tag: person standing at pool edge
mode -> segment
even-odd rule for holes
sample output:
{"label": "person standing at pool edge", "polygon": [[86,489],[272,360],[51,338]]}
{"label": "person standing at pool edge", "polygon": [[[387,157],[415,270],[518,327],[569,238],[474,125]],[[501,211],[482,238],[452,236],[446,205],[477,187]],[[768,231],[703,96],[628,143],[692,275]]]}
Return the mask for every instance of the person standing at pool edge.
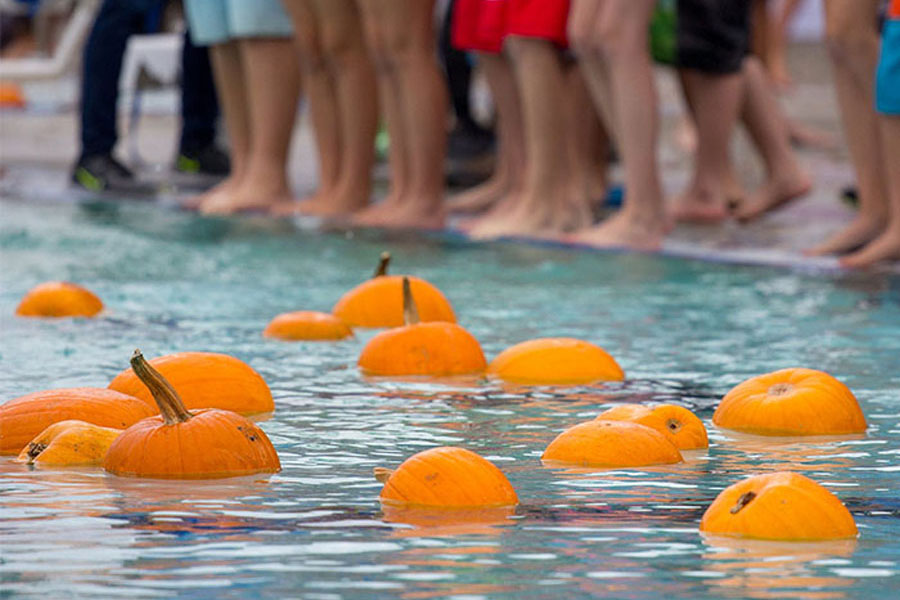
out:
{"label": "person standing at pool edge", "polygon": [[232,152],[232,174],[219,185],[188,203],[205,213],[231,214],[244,211],[265,210],[292,200],[286,173],[286,164],[299,95],[299,67],[292,39],[293,33],[289,19],[278,0],[185,0],[185,10],[194,42],[199,45],[209,45],[216,82]]}

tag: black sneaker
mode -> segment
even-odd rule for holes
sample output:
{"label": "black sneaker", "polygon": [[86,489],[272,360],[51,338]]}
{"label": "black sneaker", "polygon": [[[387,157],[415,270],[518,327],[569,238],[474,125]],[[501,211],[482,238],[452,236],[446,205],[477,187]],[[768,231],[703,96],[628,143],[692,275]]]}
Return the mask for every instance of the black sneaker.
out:
{"label": "black sneaker", "polygon": [[132,191],[140,186],[132,172],[110,155],[99,155],[81,156],[72,173],[72,181],[83,188],[92,192],[111,191]]}
{"label": "black sneaker", "polygon": [[209,145],[196,151],[181,150],[175,161],[175,169],[181,173],[209,175],[220,177],[227,176],[230,172],[230,160],[228,154],[214,144]]}

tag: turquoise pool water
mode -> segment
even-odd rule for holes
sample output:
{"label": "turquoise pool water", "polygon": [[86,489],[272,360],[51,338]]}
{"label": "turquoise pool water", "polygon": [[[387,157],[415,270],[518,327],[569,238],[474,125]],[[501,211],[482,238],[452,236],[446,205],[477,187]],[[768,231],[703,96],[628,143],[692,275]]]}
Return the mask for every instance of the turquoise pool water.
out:
{"label": "turquoise pool water", "polygon": [[[287,224],[255,219],[212,220],[144,205],[34,205],[0,202],[0,402],[40,389],[81,385],[105,386],[138,346],[149,356],[184,350],[225,351],[251,363],[270,383],[278,410],[263,426],[280,454],[284,470],[278,475],[206,482],[167,482],[120,479],[95,470],[33,470],[0,458],[0,595],[44,597],[337,598],[569,598],[607,595],[618,598],[886,598],[900,581],[900,276],[814,273],[722,265],[638,255],[599,254],[507,244],[473,245],[449,238],[299,233]],[[274,314],[295,309],[328,310],[342,293],[369,275],[382,249],[394,253],[394,270],[423,276],[443,288],[462,323],[479,338],[489,358],[512,343],[543,335],[572,335],[599,343],[615,356],[628,374],[626,383],[599,387],[523,390],[470,381],[451,386],[422,382],[366,381],[355,369],[355,360],[370,332],[337,344],[290,344],[264,340],[259,333]],[[825,484],[849,506],[861,530],[858,542],[810,545],[704,541],[696,530],[702,512],[722,488],[747,474],[793,468]],[[720,396],[750,375],[797,364],[834,372],[856,392],[871,427],[863,438],[779,440],[735,436],[711,427],[710,418]],[[711,449],[687,454],[684,465],[651,469],[576,472],[542,467],[538,456],[555,434],[615,403],[674,401],[695,409],[710,429]],[[446,443],[477,450],[504,470],[523,501],[513,515],[482,515],[477,523],[397,523],[381,513],[372,467],[396,465],[415,451]],[[36,321],[11,316],[25,290],[49,278],[75,280],[98,292],[110,309],[99,321]]]}

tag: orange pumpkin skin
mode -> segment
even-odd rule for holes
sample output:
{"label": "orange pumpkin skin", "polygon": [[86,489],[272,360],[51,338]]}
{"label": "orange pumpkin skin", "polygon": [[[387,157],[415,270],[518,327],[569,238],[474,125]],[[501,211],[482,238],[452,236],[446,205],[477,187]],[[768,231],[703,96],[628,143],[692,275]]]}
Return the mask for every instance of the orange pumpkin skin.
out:
{"label": "orange pumpkin skin", "polygon": [[77,420],[68,420],[51,424],[23,448],[16,460],[22,462],[44,466],[99,466],[112,442],[122,433],[121,429],[101,427]]}
{"label": "orange pumpkin skin", "polygon": [[[262,377],[247,364],[233,357],[223,354],[199,352],[182,352],[155,358],[149,361],[171,384],[179,394],[188,409],[217,408],[246,415],[273,412],[274,402],[268,386]],[[142,399],[148,406],[157,407],[149,390],[135,375],[130,367],[118,375],[109,383],[109,388]]]}
{"label": "orange pumpkin skin", "polygon": [[708,448],[708,437],[706,429],[701,420],[689,410],[680,406],[667,404],[658,405],[651,408],[643,405],[627,404],[611,408],[598,415],[597,419],[633,422],[650,427],[662,433],[681,450],[688,450]]}
{"label": "orange pumpkin skin", "polygon": [[386,480],[380,496],[382,503],[394,506],[419,506],[456,508],[512,506],[518,504],[517,494],[503,473],[493,464],[475,453],[459,447],[437,447],[417,453],[402,463]]}
{"label": "orange pumpkin skin", "polygon": [[103,461],[104,470],[120,476],[168,479],[206,479],[239,476],[257,473],[274,473],[280,471],[280,461],[269,439],[259,427],[237,413],[216,409],[190,410],[192,417],[187,421],[173,425],[165,425],[162,415],[145,419],[126,429],[111,445]]}
{"label": "orange pumpkin skin", "polygon": [[14,83],[4,82],[0,82],[0,107],[24,108],[26,104],[25,99],[20,86]]}
{"label": "orange pumpkin skin", "polygon": [[624,379],[624,372],[612,357],[603,349],[586,341],[570,338],[541,338],[520,343],[503,351],[489,364],[488,373],[508,382],[532,385],[570,385],[585,384],[600,381],[620,381]]}
{"label": "orange pumpkin skin", "polygon": [[404,326],[382,332],[372,338],[360,354],[358,365],[364,374],[372,376],[401,376],[424,375],[439,377],[479,373],[484,371],[486,363],[480,344],[467,330],[453,323],[431,322]]}
{"label": "orange pumpkin skin", "polygon": [[813,541],[857,537],[858,531],[852,516],[838,498],[818,483],[800,474],[789,472],[778,472],[770,474],[752,476],[725,489],[708,508],[701,521],[700,531],[712,534],[761,539],[791,541]]}
{"label": "orange pumpkin skin", "polygon": [[263,332],[263,336],[288,341],[313,341],[340,340],[352,336],[352,332],[348,325],[332,314],[312,311],[298,311],[278,315],[269,323]]}
{"label": "orange pumpkin skin", "polygon": [[[342,296],[333,308],[332,313],[351,327],[374,328],[390,328],[404,325],[402,282],[404,275],[384,275],[367,280]],[[438,288],[426,281],[419,278],[407,276],[410,281],[412,293],[417,306],[420,320],[424,322],[435,321],[455,323],[456,318],[450,303]]]}
{"label": "orange pumpkin skin", "polygon": [[654,429],[636,423],[621,421],[593,420],[573,426],[560,434],[548,446],[542,456],[542,460],[551,464],[557,463],[589,467],[636,467],[678,463],[684,461],[678,449],[666,436]]}
{"label": "orange pumpkin skin", "polygon": [[103,303],[97,296],[85,288],[69,282],[45,282],[31,289],[22,299],[16,310],[17,315],[27,317],[92,317],[103,311]]}
{"label": "orange pumpkin skin", "polygon": [[134,397],[112,390],[100,388],[69,388],[37,392],[12,400],[0,406],[0,454],[17,454],[34,438],[52,424],[61,421],[76,419],[104,427],[123,429],[157,412],[147,404]]}
{"label": "orange pumpkin skin", "polygon": [[848,387],[827,373],[806,368],[789,368],[752,378],[738,385],[726,394],[713,415],[713,422],[720,427],[759,435],[783,436],[800,435],[836,435],[866,432],[866,421],[855,397]]}

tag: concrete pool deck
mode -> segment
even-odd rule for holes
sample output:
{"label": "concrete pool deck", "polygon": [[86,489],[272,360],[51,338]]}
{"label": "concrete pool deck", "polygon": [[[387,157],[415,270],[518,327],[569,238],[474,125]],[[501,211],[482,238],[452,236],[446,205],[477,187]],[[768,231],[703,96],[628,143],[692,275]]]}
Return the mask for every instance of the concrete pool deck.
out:
{"label": "concrete pool deck", "polygon": [[[815,186],[809,195],[746,226],[732,221],[716,226],[678,226],[664,245],[664,254],[728,262],[783,265],[830,270],[838,268],[835,258],[809,259],[800,253],[852,219],[854,210],[840,201],[841,189],[855,181],[841,135],[836,102],[823,46],[815,44],[792,45],[790,59],[795,82],[782,98],[782,105],[793,120],[832,135],[837,142],[833,150],[798,149],[801,162],[810,174]],[[32,107],[24,110],[0,110],[0,198],[39,202],[71,201],[77,194],[68,186],[69,171],[77,153],[78,115],[75,102],[52,103],[53,92],[38,90]],[[142,176],[163,184],[171,181],[168,168],[176,148],[179,122],[174,112],[174,91],[146,109],[135,132],[119,142],[119,155],[130,159],[138,154],[142,162],[138,169]],[[677,194],[689,178],[692,156],[676,145],[674,132],[682,112],[680,92],[672,72],[661,68],[658,77],[663,126],[660,149],[660,160],[666,194]],[[316,188],[316,162],[313,140],[305,111],[300,110],[295,130],[289,169],[295,193],[299,196]],[[760,179],[761,163],[742,132],[732,147],[734,159],[745,187],[752,188]],[[613,170],[613,181],[621,181],[618,165]],[[880,268],[900,272],[898,266]],[[384,166],[377,171],[383,181]],[[123,115],[121,131],[127,130]]]}

